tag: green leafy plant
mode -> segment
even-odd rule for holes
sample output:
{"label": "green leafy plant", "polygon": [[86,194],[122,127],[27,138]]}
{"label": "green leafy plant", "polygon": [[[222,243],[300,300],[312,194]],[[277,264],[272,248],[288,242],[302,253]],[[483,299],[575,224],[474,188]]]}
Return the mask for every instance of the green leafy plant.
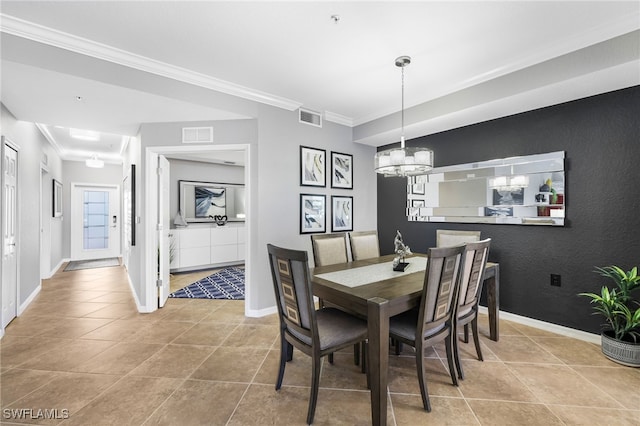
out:
{"label": "green leafy plant", "polygon": [[580,293],[581,296],[590,297],[596,313],[605,316],[607,326],[611,328],[616,340],[623,340],[636,342],[640,341],[640,303],[632,297],[631,292],[640,288],[640,278],[636,267],[626,272],[618,266],[596,267],[595,271],[604,277],[611,279],[615,284],[615,289],[607,286],[602,286],[600,294],[594,293]]}

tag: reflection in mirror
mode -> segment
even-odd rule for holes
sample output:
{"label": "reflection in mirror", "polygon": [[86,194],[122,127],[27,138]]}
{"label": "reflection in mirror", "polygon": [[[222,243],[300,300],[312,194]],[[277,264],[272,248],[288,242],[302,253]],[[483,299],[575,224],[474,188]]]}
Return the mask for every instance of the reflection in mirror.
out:
{"label": "reflection in mirror", "polygon": [[244,185],[220,183],[189,181],[180,180],[179,185],[180,207],[182,214],[187,222],[214,222],[216,216],[227,216],[228,221],[245,221],[245,190]]}
{"label": "reflection in mirror", "polygon": [[408,178],[407,203],[407,214],[409,221],[550,225],[564,226],[565,202],[564,151],[558,152],[493,160],[435,168],[427,175]]}

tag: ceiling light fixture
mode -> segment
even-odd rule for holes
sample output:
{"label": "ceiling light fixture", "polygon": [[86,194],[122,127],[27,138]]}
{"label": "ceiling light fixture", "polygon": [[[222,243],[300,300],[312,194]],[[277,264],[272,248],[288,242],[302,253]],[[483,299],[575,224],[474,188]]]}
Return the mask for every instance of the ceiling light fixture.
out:
{"label": "ceiling light fixture", "polygon": [[80,129],[70,128],[69,133],[71,137],[76,139],[90,141],[100,141],[100,133],[95,131],[85,130]]}
{"label": "ceiling light fixture", "polygon": [[410,64],[411,60],[410,56],[401,56],[395,59],[395,66],[402,68],[402,98],[401,121],[401,131],[400,148],[392,148],[387,150],[376,152],[375,157],[374,166],[377,173],[382,174],[386,177],[392,176],[401,177],[423,175],[427,174],[433,167],[433,151],[423,147],[405,147],[404,124],[404,68]]}
{"label": "ceiling light fixture", "polygon": [[95,153],[92,157],[86,160],[85,161],[86,166],[92,168],[103,168],[104,166],[104,161],[99,159],[98,158],[96,154]]}

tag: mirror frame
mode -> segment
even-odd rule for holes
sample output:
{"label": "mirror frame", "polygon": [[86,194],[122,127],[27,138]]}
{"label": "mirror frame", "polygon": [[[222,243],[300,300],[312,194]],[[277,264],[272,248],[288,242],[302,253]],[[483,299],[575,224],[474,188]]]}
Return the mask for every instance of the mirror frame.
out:
{"label": "mirror frame", "polygon": [[[499,159],[434,168],[427,175],[407,177],[407,203],[406,214],[409,221],[432,222],[506,224],[564,226],[566,214],[565,183],[565,151],[556,152]],[[527,186],[508,189],[498,189],[489,186],[490,181],[497,177],[515,177],[527,176]],[[552,182],[550,187],[546,184],[548,179]],[[504,201],[502,197],[515,201]],[[480,201],[473,202],[473,198]],[[456,194],[456,185],[459,190]]]}
{"label": "mirror frame", "polygon": [[[189,180],[178,180],[179,209],[187,223],[207,223],[216,222],[215,218],[193,217],[186,216],[186,200],[184,187],[185,185],[200,186],[205,186],[219,188],[238,188],[244,190],[245,186],[244,184],[236,184],[216,182],[193,181]],[[245,218],[230,217],[226,218],[228,222],[245,222]]]}

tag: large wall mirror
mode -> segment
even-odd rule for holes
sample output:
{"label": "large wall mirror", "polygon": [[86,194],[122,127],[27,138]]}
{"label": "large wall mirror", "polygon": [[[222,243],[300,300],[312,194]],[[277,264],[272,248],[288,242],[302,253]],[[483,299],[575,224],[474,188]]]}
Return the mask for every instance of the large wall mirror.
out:
{"label": "large wall mirror", "polygon": [[565,219],[565,198],[564,151],[550,153],[500,159],[435,168],[428,175],[408,177],[407,202],[407,217],[411,221],[514,224],[563,226]]}
{"label": "large wall mirror", "polygon": [[213,222],[216,216],[227,216],[227,221],[232,221],[241,222],[245,221],[245,185],[179,180],[179,186],[180,208],[183,216],[187,222]]}

